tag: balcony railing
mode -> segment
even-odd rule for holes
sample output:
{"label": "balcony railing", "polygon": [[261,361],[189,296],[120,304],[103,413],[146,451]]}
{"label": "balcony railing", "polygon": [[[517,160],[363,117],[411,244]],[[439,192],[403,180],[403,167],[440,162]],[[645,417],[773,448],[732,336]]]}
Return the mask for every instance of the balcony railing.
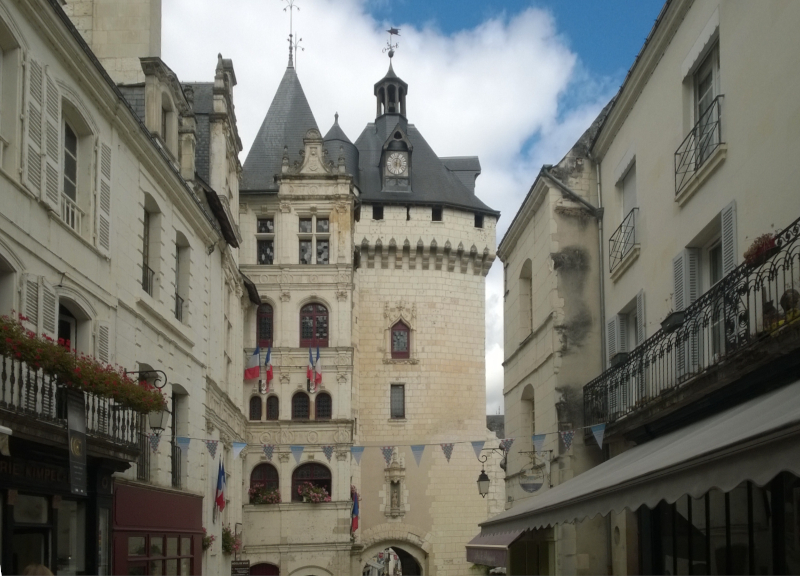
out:
{"label": "balcony railing", "polygon": [[[67,430],[66,403],[67,387],[57,382],[56,378],[33,368],[20,360],[0,355],[0,418],[4,415],[20,415]],[[124,445],[128,448],[134,448],[138,445],[139,423],[139,413],[109,398],[104,398],[88,392],[84,392],[86,415],[86,431],[88,435]]]}
{"label": "balcony railing", "polygon": [[175,296],[175,317],[179,322],[183,322],[184,299],[182,298],[176,293]]}
{"label": "balcony railing", "polygon": [[679,194],[691,179],[691,178],[722,142],[721,135],[721,102],[724,95],[719,95],[713,100],[711,105],[703,114],[676,151],[675,156],[675,195]]}
{"label": "balcony railing", "polygon": [[630,251],[636,243],[635,226],[636,216],[638,212],[638,208],[633,208],[625,217],[620,225],[609,238],[609,247],[610,271],[613,271],[616,267]]}
{"label": "balcony railing", "polygon": [[65,194],[61,194],[61,218],[70,228],[79,233],[81,229],[81,221],[83,213],[76,203]]}
{"label": "balcony railing", "polygon": [[584,387],[584,409],[585,425],[614,422],[643,408],[664,394],[683,386],[691,379],[742,356],[772,337],[778,337],[785,326],[800,327],[800,218],[776,236],[775,246],[756,258],[737,267],[684,311],[683,320],[677,328],[660,330],[631,352],[624,361],[610,368]]}
{"label": "balcony railing", "polygon": [[174,438],[171,442],[171,483],[172,487],[180,489],[181,487],[181,451]]}
{"label": "balcony railing", "polygon": [[153,294],[155,272],[144,262],[142,265],[142,284],[143,290],[152,296]]}

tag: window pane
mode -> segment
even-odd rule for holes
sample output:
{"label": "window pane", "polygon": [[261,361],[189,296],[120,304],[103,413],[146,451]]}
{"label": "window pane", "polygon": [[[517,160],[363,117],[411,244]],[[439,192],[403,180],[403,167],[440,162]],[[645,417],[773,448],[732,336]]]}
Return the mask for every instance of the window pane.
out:
{"label": "window pane", "polygon": [[317,240],[317,264],[329,264],[329,241],[325,240]]}
{"label": "window pane", "polygon": [[178,559],[171,559],[166,561],[166,576],[177,576],[178,572]]}
{"label": "window pane", "polygon": [[184,558],[180,560],[181,564],[181,570],[180,574],[183,575],[190,575],[191,573],[191,559],[189,558]]}
{"label": "window pane", "polygon": [[163,536],[150,535],[150,556],[159,556],[163,555]]}
{"label": "window pane", "polygon": [[257,224],[257,233],[274,233],[274,219],[258,219]]}
{"label": "window pane", "polygon": [[313,338],[313,328],[314,320],[313,316],[309,315],[305,315],[301,317],[301,339],[309,339]]}
{"label": "window pane", "polygon": [[178,556],[178,543],[179,537],[167,537],[167,556]]}
{"label": "window pane", "polygon": [[82,502],[63,500],[58,511],[58,569],[58,574],[75,574],[84,573],[85,567],[85,552],[86,548],[85,539],[86,532],[85,515],[85,504]]}
{"label": "window pane", "polygon": [[249,419],[252,421],[260,421],[262,414],[262,405],[261,398],[257,396],[250,398],[249,415]]}
{"label": "window pane", "polygon": [[299,229],[300,233],[312,233],[312,221],[309,217],[308,219],[299,219]]}
{"label": "window pane", "polygon": [[48,499],[44,497],[25,495],[18,495],[14,508],[14,520],[19,523],[40,524],[46,524],[48,521]]}
{"label": "window pane", "polygon": [[301,240],[299,248],[299,263],[307,265],[311,263],[312,244],[311,240]]}
{"label": "window pane", "polygon": [[163,576],[164,572],[163,571],[163,561],[160,560],[156,561],[150,561],[150,576]]}
{"label": "window pane", "polygon": [[181,537],[181,555],[186,556],[190,556],[192,553],[191,549],[192,537]]}
{"label": "window pane", "polygon": [[132,536],[128,538],[128,556],[142,556],[146,555],[145,542],[145,537],[141,536]]}
{"label": "window pane", "polygon": [[329,420],[332,415],[332,398],[327,394],[320,394],[315,401],[315,418],[318,420]]}
{"label": "window pane", "polygon": [[391,393],[390,397],[391,407],[391,418],[400,419],[405,418],[404,395],[404,385],[391,385]]}
{"label": "window pane", "polygon": [[274,260],[274,240],[257,240],[257,263],[260,265],[272,265]]}
{"label": "window pane", "polygon": [[307,395],[303,393],[298,393],[292,399],[292,419],[309,419],[309,399]]}
{"label": "window pane", "polygon": [[316,320],[316,338],[318,343],[327,342],[328,336],[328,320],[327,315],[317,315]]}
{"label": "window pane", "polygon": [[267,399],[267,420],[278,420],[279,416],[279,402],[277,397],[272,396]]}
{"label": "window pane", "polygon": [[65,149],[70,152],[73,156],[77,156],[77,137],[74,132],[67,123],[65,126]]}
{"label": "window pane", "polygon": [[69,178],[72,182],[76,182],[77,167],[76,158],[68,153],[64,157],[64,171],[65,177]]}
{"label": "window pane", "polygon": [[392,350],[396,352],[408,352],[408,332],[404,330],[399,329],[392,332]]}
{"label": "window pane", "polygon": [[128,575],[133,576],[145,576],[147,573],[146,565],[128,565]]}
{"label": "window pane", "polygon": [[317,230],[315,230],[319,233],[328,233],[329,231],[329,220],[327,219],[319,219],[318,217],[317,222]]}
{"label": "window pane", "polygon": [[264,304],[259,306],[257,316],[257,338],[260,346],[267,346],[271,343],[273,327],[272,308],[269,304]]}

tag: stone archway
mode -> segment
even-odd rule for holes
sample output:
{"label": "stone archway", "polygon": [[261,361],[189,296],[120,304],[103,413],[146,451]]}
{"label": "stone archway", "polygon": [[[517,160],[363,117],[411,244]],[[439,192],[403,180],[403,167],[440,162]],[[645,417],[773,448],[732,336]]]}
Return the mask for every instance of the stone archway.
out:
{"label": "stone archway", "polygon": [[[361,574],[367,574],[371,576],[383,576],[383,572],[377,569],[377,565],[382,565],[392,557],[393,559],[390,563],[392,567],[399,563],[399,570],[389,570],[388,576],[399,574],[403,576],[422,576],[427,574],[427,554],[421,549],[407,542],[396,540],[386,540],[367,547],[361,555]],[[371,572],[370,567],[374,568]]]}

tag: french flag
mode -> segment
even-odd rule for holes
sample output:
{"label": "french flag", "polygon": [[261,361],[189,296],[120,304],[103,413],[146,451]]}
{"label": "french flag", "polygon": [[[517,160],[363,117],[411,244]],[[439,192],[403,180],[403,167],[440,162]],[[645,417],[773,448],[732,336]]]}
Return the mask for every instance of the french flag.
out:
{"label": "french flag", "polygon": [[217,484],[215,501],[216,505],[220,511],[224,510],[225,504],[225,489],[226,483],[224,466],[220,460]]}
{"label": "french flag", "polygon": [[314,381],[314,367],[311,347],[309,347],[309,360],[307,370],[307,387],[309,392],[312,392],[312,388],[311,385]]}
{"label": "french flag", "polygon": [[256,379],[260,376],[260,348],[257,346],[252,356],[248,361],[246,368],[244,372],[244,380]]}
{"label": "french flag", "polygon": [[359,521],[359,508],[358,493],[355,491],[351,491],[352,507],[351,516],[352,520],[351,525],[351,533],[354,533],[358,529]]}
{"label": "french flag", "polygon": [[320,351],[318,346],[317,348],[317,352],[314,372],[314,376],[315,392],[317,391],[322,381],[321,361],[320,356]]}
{"label": "french flag", "polygon": [[271,362],[271,344],[268,349],[268,352],[265,363],[266,369],[266,389],[268,394],[270,388],[270,384],[273,378],[273,368]]}

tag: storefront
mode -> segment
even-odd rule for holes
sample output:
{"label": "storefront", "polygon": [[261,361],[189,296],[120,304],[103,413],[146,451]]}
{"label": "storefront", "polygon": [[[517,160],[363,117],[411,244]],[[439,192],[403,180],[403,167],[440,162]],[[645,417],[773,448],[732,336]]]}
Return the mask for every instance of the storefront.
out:
{"label": "storefront", "polygon": [[202,497],[128,482],[119,481],[115,484],[113,503],[113,573],[121,575],[194,575],[202,573]]}
{"label": "storefront", "polygon": [[60,449],[12,437],[8,440],[10,457],[0,456],[0,526],[0,549],[2,553],[2,573],[19,574],[30,564],[43,564],[56,574],[110,574],[111,543],[110,534],[113,462],[90,456],[87,461],[87,496],[77,496],[71,493],[68,456],[66,449]]}

